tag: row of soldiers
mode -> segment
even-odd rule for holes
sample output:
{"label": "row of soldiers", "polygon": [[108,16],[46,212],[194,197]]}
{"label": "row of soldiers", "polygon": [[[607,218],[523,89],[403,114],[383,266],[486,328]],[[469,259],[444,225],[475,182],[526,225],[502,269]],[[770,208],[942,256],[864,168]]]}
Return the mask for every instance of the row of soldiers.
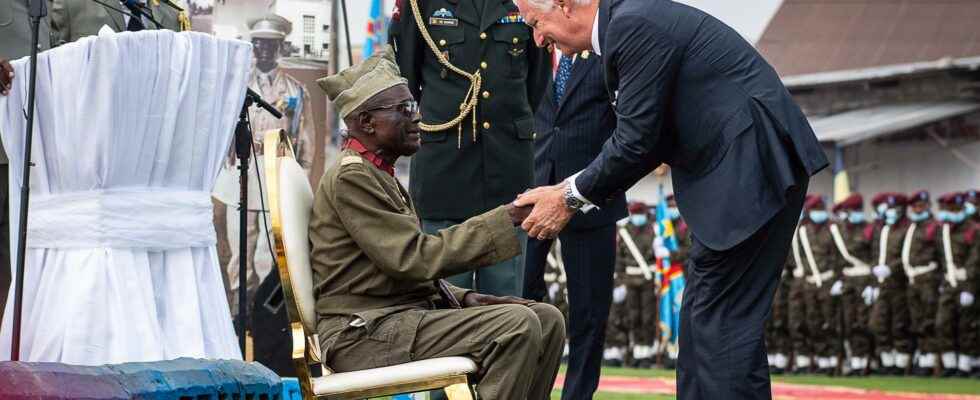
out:
{"label": "row of soldiers", "polygon": [[821,196],[808,195],[767,326],[767,344],[771,369],[775,374],[787,371],[856,375],[877,374],[931,376],[939,372],[944,376],[980,376],[980,309],[974,300],[980,284],[980,222],[976,190],[944,194],[938,200],[938,211],[933,213],[930,193],[921,191],[908,195],[897,193],[880,193],[872,199],[873,218],[865,218],[863,197],[855,193],[829,209]]}

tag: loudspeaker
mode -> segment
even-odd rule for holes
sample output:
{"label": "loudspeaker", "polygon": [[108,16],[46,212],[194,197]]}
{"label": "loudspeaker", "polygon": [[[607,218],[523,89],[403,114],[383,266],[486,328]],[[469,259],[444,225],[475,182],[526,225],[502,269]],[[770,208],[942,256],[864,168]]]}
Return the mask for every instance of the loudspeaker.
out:
{"label": "loudspeaker", "polygon": [[253,340],[253,353],[256,360],[280,376],[287,377],[295,377],[296,373],[291,358],[291,335],[289,329],[289,321],[284,301],[280,278],[276,270],[272,272],[261,283],[254,297],[253,310],[250,315]]}

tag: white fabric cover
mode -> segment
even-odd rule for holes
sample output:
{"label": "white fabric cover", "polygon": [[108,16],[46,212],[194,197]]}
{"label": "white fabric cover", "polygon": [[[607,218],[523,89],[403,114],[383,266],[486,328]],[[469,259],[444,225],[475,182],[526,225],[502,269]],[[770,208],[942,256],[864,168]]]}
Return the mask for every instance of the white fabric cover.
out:
{"label": "white fabric cover", "polygon": [[446,357],[425,360],[381,368],[343,373],[336,373],[323,377],[313,379],[313,392],[317,395],[323,395],[388,386],[473,373],[477,371],[477,365],[470,359],[463,357]]}
{"label": "white fabric cover", "polygon": [[[307,332],[316,332],[316,320],[313,275],[310,257],[309,229],[314,197],[306,173],[294,158],[279,158],[279,183],[281,224],[291,284],[296,303]],[[273,158],[276,152],[267,152]]]}
{"label": "white fabric cover", "polygon": [[[232,139],[234,124],[243,101],[252,54],[249,43],[217,39],[207,34],[147,31],[135,33],[102,33],[43,53],[39,56],[37,110],[34,138],[29,247],[26,259],[21,360],[90,365],[171,359],[181,357],[240,359],[217,260],[211,214],[205,204]],[[16,75],[11,96],[0,97],[0,132],[10,160],[10,210],[18,210],[23,159],[28,60],[13,61]],[[0,359],[9,359],[13,302],[8,302],[0,334]],[[12,251],[16,249],[17,218],[11,222]]]}

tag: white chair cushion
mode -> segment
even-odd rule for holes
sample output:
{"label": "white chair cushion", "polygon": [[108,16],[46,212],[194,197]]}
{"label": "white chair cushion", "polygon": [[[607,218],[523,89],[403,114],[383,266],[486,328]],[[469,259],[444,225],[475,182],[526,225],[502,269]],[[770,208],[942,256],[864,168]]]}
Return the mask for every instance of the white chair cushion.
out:
{"label": "white chair cushion", "polygon": [[316,327],[315,301],[313,293],[313,273],[310,261],[310,247],[308,233],[314,197],[305,172],[294,158],[279,158],[279,184],[281,219],[281,224],[287,262],[291,283],[297,306],[304,324],[308,332],[315,332]]}
{"label": "white chair cushion", "polygon": [[461,375],[477,372],[477,365],[470,359],[463,357],[446,357],[425,360],[381,368],[341,373],[336,373],[323,377],[313,379],[313,390],[315,395],[324,395],[376,388]]}

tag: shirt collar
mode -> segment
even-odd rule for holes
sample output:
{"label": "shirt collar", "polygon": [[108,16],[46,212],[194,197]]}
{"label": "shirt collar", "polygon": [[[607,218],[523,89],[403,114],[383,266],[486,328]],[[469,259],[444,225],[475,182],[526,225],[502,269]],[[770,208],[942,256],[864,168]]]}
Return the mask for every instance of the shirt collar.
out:
{"label": "shirt collar", "polygon": [[599,37],[599,11],[597,10],[595,16],[591,34],[591,41],[593,52],[597,55],[601,56],[600,42]]}
{"label": "shirt collar", "polygon": [[394,165],[388,162],[376,154],[370,151],[359,141],[355,138],[351,137],[346,140],[344,144],[344,149],[350,149],[356,152],[375,166],[385,172],[394,177]]}

